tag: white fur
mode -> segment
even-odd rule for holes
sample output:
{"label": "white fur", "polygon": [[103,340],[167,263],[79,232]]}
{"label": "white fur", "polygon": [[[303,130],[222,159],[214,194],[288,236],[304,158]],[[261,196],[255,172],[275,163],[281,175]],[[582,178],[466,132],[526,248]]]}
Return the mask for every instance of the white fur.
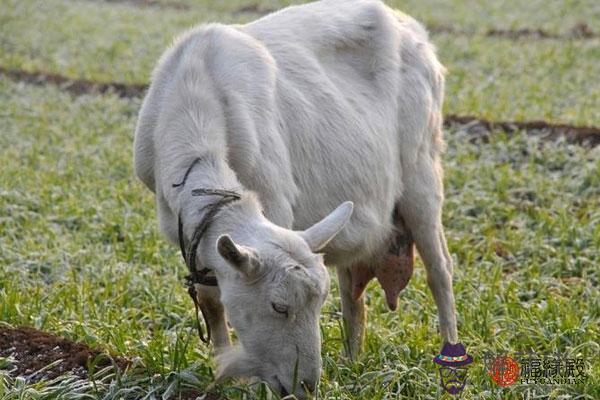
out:
{"label": "white fur", "polygon": [[[342,269],[368,261],[384,252],[392,231],[392,212],[397,202],[427,267],[428,278],[440,315],[440,330],[445,341],[457,342],[451,277],[452,267],[443,236],[440,216],[443,193],[440,163],[443,86],[443,70],[422,26],[408,16],[393,11],[375,0],[328,0],[287,8],[246,25],[204,24],[182,35],[162,57],[156,68],[139,117],[135,141],[135,171],[142,181],[155,193],[161,229],[171,241],[177,241],[177,214],[185,221],[184,233],[188,239],[203,214],[198,210],[218,197],[191,197],[191,189],[212,187],[243,192],[243,199],[220,212],[200,245],[198,261],[214,270],[219,282],[219,290],[206,288],[203,297],[218,307],[222,304],[242,346],[228,351],[227,326],[221,310],[211,317],[223,376],[257,375],[289,392],[295,360],[299,360],[299,378],[311,386],[318,378],[320,366],[319,311],[330,284],[321,257],[312,253],[323,243],[327,263]],[[220,254],[215,243],[225,233],[236,247],[224,242],[224,250],[237,248],[249,259],[256,257],[259,267],[247,276]],[[322,219],[344,201],[354,202],[354,211],[347,223],[348,209]],[[200,157],[184,188],[171,186],[181,181],[190,163]],[[273,310],[271,303],[283,304],[290,309],[287,319]],[[352,321],[352,312],[345,310],[344,317]]]}

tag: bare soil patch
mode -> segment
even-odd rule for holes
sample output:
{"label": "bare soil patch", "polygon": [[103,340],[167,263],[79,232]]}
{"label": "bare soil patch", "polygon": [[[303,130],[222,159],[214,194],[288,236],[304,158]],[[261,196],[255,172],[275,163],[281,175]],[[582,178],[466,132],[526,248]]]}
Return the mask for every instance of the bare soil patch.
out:
{"label": "bare soil patch", "polygon": [[148,7],[153,7],[168,8],[180,10],[189,10],[189,5],[184,3],[173,1],[148,0],[103,0],[104,2],[111,3],[122,3],[129,4],[134,6],[143,8]]}
{"label": "bare soil patch", "polygon": [[98,82],[86,80],[73,79],[56,74],[44,72],[31,72],[23,70],[8,69],[0,66],[0,74],[7,76],[13,80],[35,85],[41,85],[52,84],[57,86],[62,90],[78,95],[94,93],[114,93],[121,97],[141,97],[144,93],[146,89],[146,85],[136,84],[127,84],[115,82]]}
{"label": "bare soil patch", "polygon": [[[58,336],[29,327],[9,328],[0,325],[0,357],[9,358],[11,362],[10,373],[15,376],[30,376],[33,381],[44,379],[52,379],[68,373],[84,378],[88,378],[88,369],[93,363],[96,370],[112,365],[124,371],[129,364],[127,359],[120,357],[112,357],[105,352]],[[57,364],[35,375],[35,373],[60,360]]]}
{"label": "bare soil patch", "polygon": [[[512,133],[522,130],[533,136],[537,136],[549,141],[556,140],[563,137],[569,142],[594,147],[600,144],[600,127],[592,126],[581,126],[551,123],[546,121],[494,121],[467,115],[445,115],[445,127],[459,125],[474,137],[486,141],[489,134],[495,131],[501,131]],[[0,67],[0,75],[4,75],[16,81],[41,86],[48,84],[56,85],[61,89],[76,95],[100,93],[114,93],[121,97],[127,98],[142,97],[148,86],[141,84],[128,84],[113,82],[97,82],[86,80],[77,80],[55,74],[43,72],[31,72],[20,70],[12,70]]]}
{"label": "bare soil patch", "polygon": [[[561,33],[550,32],[539,28],[528,28],[528,27],[517,29],[495,28],[489,29],[482,33],[485,37],[495,37],[511,39],[558,39],[562,40],[583,39],[591,39],[600,37],[600,33],[593,31],[588,24],[581,22],[570,28],[567,32]],[[431,25],[427,27],[430,32],[457,35],[472,36],[477,34],[477,32],[463,29],[448,25]]]}
{"label": "bare soil patch", "polygon": [[277,9],[260,6],[260,5],[255,3],[253,4],[249,4],[241,7],[233,12],[233,16],[234,15],[253,14],[259,16],[263,16],[273,12],[278,10]]}
{"label": "bare soil patch", "polygon": [[557,140],[564,137],[567,142],[594,147],[600,144],[600,127],[588,126],[576,126],[564,124],[555,124],[544,121],[492,121],[471,116],[445,115],[445,126],[460,125],[465,130],[470,133],[475,137],[479,138],[486,142],[489,134],[495,130],[502,131],[508,133],[514,133],[518,131],[525,131],[532,136],[537,136],[544,140]]}

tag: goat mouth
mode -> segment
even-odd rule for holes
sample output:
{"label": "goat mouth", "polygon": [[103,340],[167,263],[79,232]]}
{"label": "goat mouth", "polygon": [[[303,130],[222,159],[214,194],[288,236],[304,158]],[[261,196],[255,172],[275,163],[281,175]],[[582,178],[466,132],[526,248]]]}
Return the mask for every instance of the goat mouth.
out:
{"label": "goat mouth", "polygon": [[278,385],[281,396],[284,397],[289,396],[289,394],[290,394],[277,376],[274,376],[274,378]]}

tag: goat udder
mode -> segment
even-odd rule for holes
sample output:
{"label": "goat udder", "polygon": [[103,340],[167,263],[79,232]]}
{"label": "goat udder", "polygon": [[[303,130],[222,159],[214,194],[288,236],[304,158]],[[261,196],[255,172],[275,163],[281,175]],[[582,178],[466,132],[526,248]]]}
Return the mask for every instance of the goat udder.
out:
{"label": "goat udder", "polygon": [[392,310],[397,309],[397,301],[399,294],[408,284],[413,273],[414,267],[414,243],[411,241],[398,246],[397,242],[384,257],[382,261],[373,267],[362,264],[351,267],[352,287],[352,298],[357,301],[362,295],[367,285],[372,279],[376,277],[385,293],[387,305]]}

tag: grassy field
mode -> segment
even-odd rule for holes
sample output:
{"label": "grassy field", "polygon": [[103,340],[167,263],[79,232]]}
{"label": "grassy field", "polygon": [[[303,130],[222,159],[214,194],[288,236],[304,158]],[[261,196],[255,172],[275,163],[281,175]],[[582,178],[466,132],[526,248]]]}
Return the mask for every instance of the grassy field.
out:
{"label": "grassy field", "polygon": [[[0,324],[33,326],[131,358],[138,367],[122,376],[109,371],[92,382],[67,377],[34,383],[4,373],[11,360],[0,359],[0,399],[150,399],[182,397],[190,387],[202,392],[211,383],[214,365],[205,347],[195,338],[193,309],[181,282],[186,272],[176,248],[168,245],[158,234],[152,195],[132,176],[132,133],[141,99],[105,94],[74,96],[53,85],[34,86],[0,76]],[[461,337],[475,359],[464,398],[600,398],[600,148],[590,149],[561,142],[542,143],[525,132],[509,136],[496,131],[487,143],[475,141],[459,127],[447,131],[445,221],[451,254],[455,260],[455,288]],[[540,29],[562,35],[581,22],[600,33],[600,7],[596,1],[398,1],[391,3],[432,26],[447,26],[473,34],[434,33],[442,62],[449,68],[446,113],[470,114],[497,120],[543,120],[574,124],[600,126],[600,38],[515,39],[486,36],[488,29]],[[238,11],[249,4],[258,4],[258,10],[274,9],[288,2],[160,0],[142,8],[136,2],[0,0],[0,67],[56,73],[77,79],[145,84],[155,61],[176,32],[203,21],[245,22],[256,17],[256,13]],[[335,286],[323,310],[322,322],[324,372],[318,394],[323,399],[444,398],[431,359],[440,349],[435,306],[425,280],[424,268],[419,263],[409,287],[402,293],[398,312],[388,312],[380,289],[373,284],[369,293],[369,321],[366,353],[354,363],[342,357],[340,306]],[[565,356],[586,358],[588,381],[580,385],[516,385],[501,390],[486,374],[482,355],[487,351],[515,353],[530,350],[542,354],[558,351]],[[229,382],[212,389],[225,398],[269,398],[268,389]]]}
{"label": "grassy field", "polygon": [[[243,3],[215,2],[213,7],[203,2],[187,10],[153,7],[137,8],[130,5],[87,1],[47,0],[43,2],[1,0],[6,13],[0,17],[1,66],[36,71],[43,70],[75,78],[132,83],[146,83],[156,60],[177,33],[202,21],[242,22],[255,18],[256,14],[235,12]],[[462,35],[440,34],[432,37],[438,47],[441,60],[449,68],[446,108],[447,113],[475,114],[489,118],[512,120],[543,119],[556,122],[587,124],[600,120],[600,80],[591,78],[600,74],[600,36],[592,39],[540,40],[490,38],[480,35]],[[491,9],[481,13],[484,29],[520,27],[525,25],[512,22],[519,13],[508,5],[505,10]],[[454,9],[449,18],[441,22],[432,16],[432,26],[453,26],[458,29],[469,30],[475,23],[470,15],[474,11],[460,1],[463,14]],[[532,28],[542,27],[552,33],[558,33],[579,21],[587,21],[583,8],[579,14],[569,13],[569,19],[555,17],[555,24],[543,23]],[[520,13],[545,20],[553,20],[556,8],[535,13],[530,7],[521,5]],[[424,10],[439,11],[438,5],[431,0],[412,9],[408,4],[403,10],[421,17]],[[599,9],[598,3],[591,1],[587,10]],[[275,3],[265,3],[264,9],[277,8]],[[499,17],[504,13],[512,15],[504,21]]]}

